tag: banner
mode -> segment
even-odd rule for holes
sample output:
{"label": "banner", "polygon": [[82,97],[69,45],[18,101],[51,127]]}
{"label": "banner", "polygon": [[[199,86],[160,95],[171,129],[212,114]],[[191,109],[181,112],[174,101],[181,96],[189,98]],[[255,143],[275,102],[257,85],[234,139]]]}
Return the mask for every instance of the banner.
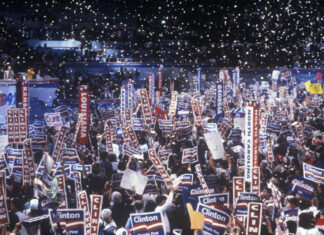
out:
{"label": "banner", "polygon": [[126,95],[127,91],[126,93],[126,87],[124,86],[123,85],[120,89],[120,111],[121,119],[121,123],[124,123],[125,122],[124,118],[125,120],[125,112],[127,100]]}
{"label": "banner", "polygon": [[163,80],[162,72],[162,68],[164,68],[160,66],[160,67],[158,71],[158,89],[159,95],[161,98],[162,94]]}
{"label": "banner", "polygon": [[89,205],[86,191],[82,191],[78,193],[78,204],[79,208],[83,209],[85,213],[85,226],[86,234],[90,234],[91,232],[91,218],[89,209]]}
{"label": "banner", "polygon": [[174,184],[172,182],[172,181],[168,173],[164,168],[161,162],[157,156],[155,150],[156,149],[149,149],[148,152],[149,157],[151,160],[156,169],[157,169],[164,180],[165,184],[169,187]]}
{"label": "banner", "polygon": [[193,98],[191,101],[193,115],[195,120],[195,124],[198,126],[201,126],[202,124],[201,112],[198,104],[197,100]]}
{"label": "banner", "polygon": [[211,132],[207,133],[204,133],[204,138],[207,145],[212,155],[212,157],[214,160],[221,159],[225,156],[224,148],[222,138],[219,132]]}
{"label": "banner", "polygon": [[[68,234],[74,234],[83,235],[88,234],[90,233],[85,233],[85,221],[84,210],[76,209],[57,209],[57,215],[58,213],[61,228],[66,230]],[[52,209],[49,209],[49,215],[51,224],[53,229],[55,229],[58,227],[55,214]]]}
{"label": "banner", "polygon": [[245,186],[244,177],[233,177],[233,204],[235,207],[236,203],[236,202],[240,193],[245,192]]}
{"label": "banner", "polygon": [[22,185],[30,185],[31,183],[31,177],[30,175],[28,162],[25,150],[23,150],[22,159]]}
{"label": "banner", "polygon": [[90,195],[91,207],[91,231],[90,235],[97,235],[99,231],[99,221],[100,223],[99,217],[101,212],[103,196],[101,195]]}
{"label": "banner", "polygon": [[204,215],[204,224],[203,231],[207,233],[208,234],[217,234],[221,235],[225,233],[227,226],[231,219],[230,215],[229,215],[223,211],[209,207],[203,204],[199,203],[196,210]]}
{"label": "banner", "polygon": [[253,167],[252,170],[251,175],[252,173],[251,188],[251,192],[256,194],[259,195],[260,193],[260,168],[258,167]]}
{"label": "banner", "polygon": [[68,129],[64,126],[62,126],[57,138],[53,152],[52,157],[54,161],[55,162],[60,161],[61,154],[64,148],[64,138],[66,134],[67,130]]}
{"label": "banner", "polygon": [[189,148],[183,149],[182,160],[181,164],[188,163],[193,163],[198,162],[198,148],[197,146],[193,148]]}
{"label": "banner", "polygon": [[224,206],[229,208],[229,193],[219,193],[217,194],[212,194],[205,196],[200,196],[198,197],[199,203],[206,205],[213,208],[217,208],[221,202]]}
{"label": "banner", "polygon": [[293,221],[297,223],[299,221],[299,217],[298,215],[299,209],[297,208],[293,209],[285,210],[283,212],[285,220],[286,221]]}
{"label": "banner", "polygon": [[[134,103],[136,100],[134,89],[133,81],[131,80],[129,80],[127,86],[127,107],[130,111],[130,115],[132,115],[134,111],[134,109],[135,103]],[[125,111],[126,112],[126,108]],[[126,115],[126,113],[124,114]]]}
{"label": "banner", "polygon": [[21,87],[22,106],[20,106],[26,110],[27,124],[27,129],[28,131],[29,114],[29,81],[23,81]]}
{"label": "banner", "polygon": [[266,134],[267,126],[268,117],[268,113],[264,112],[261,114],[260,127],[260,134]]}
{"label": "banner", "polygon": [[201,82],[202,84],[201,78],[202,80],[201,72],[201,68],[198,68],[197,71],[197,89],[199,93],[201,93],[201,89],[202,87]]}
{"label": "banner", "polygon": [[148,235],[165,234],[164,226],[163,225],[162,216],[161,212],[153,212],[149,213],[140,213],[132,214],[130,215],[132,228],[132,233],[130,234],[137,235]]}
{"label": "banner", "polygon": [[223,104],[223,83],[222,81],[218,81],[216,84],[216,122],[218,123],[219,120],[223,117],[224,117]]}
{"label": "banner", "polygon": [[181,175],[174,180],[174,184],[178,184],[179,187],[185,186],[189,186],[193,184],[193,174],[183,174]]}
{"label": "banner", "polygon": [[148,180],[146,186],[144,190],[143,195],[146,194],[155,194],[157,190],[156,177],[156,175],[146,175],[146,176]]}
{"label": "banner", "polygon": [[76,149],[80,152],[81,152],[86,155],[91,155],[91,151],[86,147],[65,136],[64,139],[64,143],[71,147]]}
{"label": "banner", "polygon": [[210,191],[206,182],[203,176],[200,164],[196,164],[195,167],[196,173],[199,180],[206,195],[210,194]]}
{"label": "banner", "polygon": [[61,159],[63,159],[64,165],[73,164],[79,164],[80,162],[80,158],[79,158],[77,150],[73,148],[64,148],[62,154]]}
{"label": "banner", "polygon": [[141,89],[139,90],[140,94],[142,109],[142,113],[144,120],[145,125],[148,126],[152,125],[153,123],[151,111],[149,102],[146,89]]}
{"label": "banner", "polygon": [[273,162],[274,160],[274,156],[272,146],[272,142],[270,137],[267,137],[266,140],[267,151],[267,155],[268,161]]}
{"label": "banner", "polygon": [[236,90],[239,86],[239,83],[240,71],[239,67],[236,67],[235,70],[232,70],[233,84],[234,88],[233,86],[233,94],[235,98],[236,95]]}
{"label": "banner", "polygon": [[250,182],[251,182],[252,175],[251,177],[251,172],[253,165],[253,154],[254,150],[253,148],[254,138],[253,140],[254,134],[254,124],[253,126],[254,120],[254,109],[253,105],[250,105],[245,108],[245,135],[244,148],[245,164],[246,164],[245,171],[245,181]]}
{"label": "banner", "polygon": [[149,91],[148,93],[150,105],[154,105],[155,101],[155,77],[153,73],[151,72],[149,72],[148,75]]}
{"label": "banner", "polygon": [[139,151],[141,151],[140,144],[139,144],[137,136],[134,130],[132,125],[131,125],[127,127],[127,129],[131,142],[132,146]]}
{"label": "banner", "polygon": [[112,132],[114,128],[113,127],[112,123],[108,120],[107,123],[105,133],[106,141],[106,145],[108,153],[113,153],[113,139],[112,139],[113,137]]}
{"label": "banner", "polygon": [[171,94],[171,100],[169,108],[169,113],[168,115],[170,116],[171,120],[172,118],[176,113],[177,107],[177,103],[178,95],[177,91],[173,91]]}
{"label": "banner", "polygon": [[204,133],[216,132],[218,131],[217,128],[217,124],[215,123],[205,123],[204,121],[203,125]]}
{"label": "banner", "polygon": [[90,101],[89,94],[89,86],[87,85],[80,85],[79,90],[79,113],[82,114],[82,118],[80,130],[79,135],[79,143],[83,145],[84,145],[88,144],[89,138],[89,105]]}
{"label": "banner", "polygon": [[252,202],[248,204],[248,211],[247,224],[246,233],[250,235],[261,235],[261,231],[262,213],[262,203],[258,203]]}
{"label": "banner", "polygon": [[129,146],[133,146],[132,143],[131,139],[129,135],[129,132],[127,130],[126,124],[120,124],[121,129],[123,138],[123,143],[129,145]]}
{"label": "banner", "polygon": [[63,124],[62,122],[60,113],[44,113],[44,118],[47,126],[50,127],[55,127],[55,129],[59,129]]}
{"label": "banner", "polygon": [[24,142],[24,146],[25,154],[28,164],[29,173],[31,178],[31,181],[33,181],[35,177],[35,171],[34,158],[32,150],[31,143],[30,139],[26,139]]}
{"label": "banner", "polygon": [[77,197],[78,192],[82,191],[82,181],[81,172],[73,172],[74,178],[73,176],[75,185],[76,199]]}
{"label": "banner", "polygon": [[316,183],[324,184],[324,169],[318,168],[308,164],[304,163],[303,164],[303,177],[308,180],[312,181]]}
{"label": "banner", "polygon": [[260,118],[260,108],[259,103],[255,102],[254,101],[253,118],[253,154],[252,163],[252,167],[258,167],[259,165],[259,134],[260,122],[259,124]]}
{"label": "banner", "polygon": [[27,123],[26,110],[22,108],[16,109],[17,108],[7,109],[7,125],[8,143],[22,143],[27,137],[27,131],[28,131],[27,127]]}

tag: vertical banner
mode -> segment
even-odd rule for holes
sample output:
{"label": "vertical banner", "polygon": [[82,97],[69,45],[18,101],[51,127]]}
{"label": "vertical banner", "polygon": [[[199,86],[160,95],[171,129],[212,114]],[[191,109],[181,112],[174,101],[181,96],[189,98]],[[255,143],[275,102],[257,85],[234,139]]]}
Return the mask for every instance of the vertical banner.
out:
{"label": "vertical banner", "polygon": [[274,156],[272,146],[272,142],[270,137],[266,138],[267,156],[268,160],[268,161],[273,162],[274,160]]}
{"label": "vertical banner", "polygon": [[129,126],[132,125],[131,118],[131,110],[128,108],[126,108],[125,111],[125,117],[124,121],[128,127]]}
{"label": "vertical banner", "polygon": [[126,124],[120,124],[121,129],[123,138],[123,143],[129,145],[129,146],[133,146],[132,143],[129,133],[127,129]]}
{"label": "vertical banner", "polygon": [[86,191],[82,191],[78,193],[78,204],[79,208],[84,210],[85,212],[85,222],[86,234],[91,234],[91,219],[89,207],[88,199]]}
{"label": "vertical banner", "polygon": [[237,94],[236,95],[236,90],[239,86],[239,81],[240,71],[239,67],[236,67],[235,70],[232,71],[233,83],[233,95],[236,96]]}
{"label": "vertical banner", "polygon": [[63,144],[64,142],[64,138],[66,134],[67,130],[68,129],[64,126],[62,126],[55,144],[54,150],[52,156],[54,162],[60,161],[61,154],[64,148]]}
{"label": "vertical banner", "polygon": [[200,94],[201,92],[201,78],[202,80],[201,72],[201,68],[198,68],[197,71],[197,76],[198,80],[197,85],[197,89],[199,92]]}
{"label": "vertical banner", "polygon": [[167,114],[171,117],[172,117],[176,114],[177,104],[177,99],[178,95],[177,91],[173,91],[171,96],[171,100],[169,108],[169,114]]}
{"label": "vertical banner", "polygon": [[266,134],[267,125],[268,117],[268,113],[264,112],[261,114],[260,123],[260,134]]}
{"label": "vertical banner", "polygon": [[231,113],[230,113],[228,104],[227,100],[224,100],[223,103],[223,109],[225,114],[225,118],[229,121],[231,121]]}
{"label": "vertical banner", "polygon": [[27,125],[26,110],[23,108],[15,109],[17,108],[7,109],[7,123],[8,139],[8,143],[22,143],[27,137]]}
{"label": "vertical banner", "polygon": [[304,150],[305,148],[305,141],[304,137],[303,128],[300,122],[295,122],[291,125],[295,127],[298,139],[298,141],[300,145]]}
{"label": "vertical banner", "polygon": [[126,89],[123,85],[120,89],[120,114],[121,118],[120,122],[123,123],[124,123],[125,116],[126,102]]}
{"label": "vertical banner", "polygon": [[170,93],[174,92],[174,80],[171,80],[170,83]]}
{"label": "vertical banner", "polygon": [[224,118],[223,103],[223,83],[224,82],[220,81],[216,83],[216,122],[218,122],[223,116]]}
{"label": "vertical banner", "polygon": [[141,151],[140,145],[138,140],[136,134],[132,125],[129,125],[127,128],[128,133],[133,147],[138,150]]}
{"label": "vertical banner", "polygon": [[169,186],[173,185],[173,183],[168,173],[157,156],[155,150],[156,149],[149,149],[148,152],[149,157],[151,160],[153,164],[160,174],[164,180],[165,184],[169,187]]}
{"label": "vertical banner", "polygon": [[[108,153],[113,153],[113,146],[111,130],[109,126],[111,126],[107,124],[106,127],[105,133],[106,141],[106,145]],[[110,122],[109,120],[106,122]]]}
{"label": "vertical banner", "polygon": [[197,175],[197,177],[198,177],[203,189],[205,194],[208,195],[210,194],[210,191],[204,178],[202,172],[200,164],[196,164],[195,167]]}
{"label": "vertical banner", "polygon": [[103,196],[101,195],[90,195],[91,207],[91,235],[97,235],[99,231],[99,217],[101,212]]}
{"label": "vertical banner", "polygon": [[254,119],[253,121],[254,115],[254,108],[252,104],[248,104],[245,109],[245,136],[244,147],[245,167],[245,181],[250,182],[251,182],[251,171],[253,164],[253,141],[254,131],[253,127]]}
{"label": "vertical banner", "polygon": [[7,205],[6,198],[5,184],[6,183],[2,182],[0,184],[0,226],[9,224],[9,217]]}
{"label": "vertical banner", "polygon": [[22,101],[22,109],[23,107],[26,111],[27,126],[27,130],[28,130],[29,118],[29,81],[23,81],[22,84],[22,90],[21,88],[22,95],[21,93]]}
{"label": "vertical banner", "polygon": [[259,103],[254,102],[253,117],[253,154],[252,163],[252,167],[258,167],[259,165],[259,130],[260,124],[259,126],[260,116],[260,108]]}
{"label": "vertical banner", "polygon": [[153,73],[151,72],[150,71],[148,75],[149,91],[149,99],[150,105],[154,105],[155,101],[155,77]]}
{"label": "vertical banner", "polygon": [[258,167],[253,167],[252,170],[252,177],[251,188],[251,192],[256,194],[259,195],[260,193],[260,168]]}
{"label": "vertical banner", "polygon": [[144,120],[144,122],[146,126],[149,126],[153,124],[151,111],[146,89],[140,89],[140,94],[142,109],[142,113]]}
{"label": "vertical banner", "polygon": [[89,138],[89,101],[90,103],[89,96],[89,86],[87,85],[80,85],[79,90],[79,113],[82,114],[82,118],[79,136],[79,143],[84,145],[88,144]]}
{"label": "vertical banner", "polygon": [[67,196],[65,182],[64,175],[59,175],[58,177],[57,175],[58,181],[58,192],[62,194],[63,196],[63,200],[60,204],[58,208],[61,209],[68,209]]}
{"label": "vertical banner", "polygon": [[30,176],[32,181],[30,182],[33,182],[35,177],[35,172],[34,159],[31,145],[31,141],[30,139],[26,139],[24,142],[24,147],[25,153],[27,160],[29,172]]}
{"label": "vertical banner", "polygon": [[247,226],[246,230],[247,234],[252,235],[261,235],[261,231],[262,213],[262,203],[252,202],[251,201],[248,205],[248,211]]}
{"label": "vertical banner", "polygon": [[130,110],[131,116],[134,110],[134,103],[133,103],[135,99],[134,98],[135,93],[133,91],[133,81],[131,80],[129,80],[127,86],[127,108]]}
{"label": "vertical banner", "polygon": [[193,114],[194,115],[195,123],[197,126],[201,126],[202,125],[202,121],[200,109],[197,101],[194,97],[191,101]]}
{"label": "vertical banner", "polygon": [[31,179],[29,169],[28,161],[27,159],[26,152],[24,149],[22,152],[22,183],[25,187],[25,185],[30,185],[31,181]]}
{"label": "vertical banner", "polygon": [[160,67],[158,71],[158,89],[159,95],[161,98],[162,94],[163,80],[162,70],[163,66],[161,64]]}
{"label": "vertical banner", "polygon": [[245,186],[244,177],[233,177],[233,205],[235,205],[238,197],[240,193],[245,191]]}
{"label": "vertical banner", "polygon": [[78,120],[76,126],[76,128],[74,136],[74,141],[78,140],[77,139],[77,137],[79,133],[81,125],[82,119],[82,115],[84,114],[79,113],[78,116]]}

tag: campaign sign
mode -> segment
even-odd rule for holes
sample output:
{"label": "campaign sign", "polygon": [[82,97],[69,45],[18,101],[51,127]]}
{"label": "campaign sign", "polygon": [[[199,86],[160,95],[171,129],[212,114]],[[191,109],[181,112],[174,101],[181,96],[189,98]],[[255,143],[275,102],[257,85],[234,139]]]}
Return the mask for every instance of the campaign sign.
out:
{"label": "campaign sign", "polygon": [[286,219],[286,221],[293,221],[297,223],[299,219],[299,216],[298,215],[299,209],[297,208],[295,209],[284,210],[283,212]]}
{"label": "campaign sign", "polygon": [[143,194],[156,193],[157,188],[156,190],[156,188],[157,186],[155,177],[157,176],[154,175],[146,175],[146,176],[148,180],[145,188]]}
{"label": "campaign sign", "polygon": [[165,234],[165,231],[163,225],[161,212],[150,212],[152,213],[148,213],[132,214],[130,215],[132,227],[132,231],[131,234],[136,235],[156,235]]}
{"label": "campaign sign", "polygon": [[204,216],[204,224],[203,231],[208,234],[220,234],[218,235],[225,234],[225,233],[227,225],[230,221],[231,217],[226,213],[220,210],[209,207],[206,205],[199,203],[197,209],[197,211],[203,214]]}
{"label": "campaign sign", "polygon": [[216,209],[217,204],[222,203],[224,206],[229,207],[229,193],[221,193],[217,194],[213,194],[204,196],[200,196],[198,197],[199,203],[201,203],[208,206],[213,208],[214,206]]}
{"label": "campaign sign", "polygon": [[205,133],[213,132],[217,132],[217,123],[205,123],[204,121],[203,126],[203,128]]}
{"label": "campaign sign", "polygon": [[291,191],[295,193],[297,193],[304,197],[309,199],[312,200],[314,196],[315,185],[310,181],[298,176],[295,176],[291,181],[287,188]]}
{"label": "campaign sign", "polygon": [[258,203],[252,202],[248,204],[248,208],[247,227],[246,230],[247,234],[252,235],[260,235],[261,233],[262,212],[262,203]]}
{"label": "campaign sign", "polygon": [[138,159],[144,159],[142,152],[126,144],[124,144],[123,147],[123,153],[129,156],[130,157],[134,157]]}
{"label": "campaign sign", "polygon": [[120,185],[122,177],[123,177],[123,173],[116,173],[112,175],[112,182],[113,190],[121,189]]}
{"label": "campaign sign", "polygon": [[247,215],[248,211],[248,204],[251,202],[261,202],[260,197],[257,195],[253,193],[247,193],[241,192],[239,195],[239,196],[236,203],[236,214],[239,215]]}
{"label": "campaign sign", "polygon": [[324,184],[324,169],[318,168],[305,163],[303,165],[303,174],[304,178],[314,182]]}
{"label": "campaign sign", "polygon": [[174,180],[174,184],[177,184],[179,181],[179,187],[185,186],[189,186],[193,184],[193,174],[184,174],[182,175],[181,175]]}
{"label": "campaign sign", "polygon": [[217,82],[216,87],[216,121],[217,123],[220,119],[220,118],[224,117],[223,100],[223,82],[219,81],[221,82]]}
{"label": "campaign sign", "polygon": [[173,150],[171,149],[167,149],[163,150],[159,150],[158,155],[161,161],[163,161],[167,160],[170,155],[172,154]]}
{"label": "campaign sign", "polygon": [[0,183],[0,226],[5,225],[9,223],[9,217],[7,205],[6,200],[6,192],[5,185],[4,183]]}
{"label": "campaign sign", "polygon": [[197,146],[193,148],[187,148],[183,150],[182,161],[182,163],[193,163],[198,162],[198,148]]}
{"label": "campaign sign", "polygon": [[[57,209],[57,212],[59,216],[60,220],[60,226],[64,229],[66,230],[66,234],[73,234],[84,235],[85,233],[85,221],[84,210],[82,209]],[[49,209],[49,215],[51,224],[54,229],[57,228],[57,223],[55,214],[52,209]]]}
{"label": "campaign sign", "polygon": [[[71,165],[70,166],[70,173],[72,173],[68,176],[72,179],[74,178],[74,174],[71,174],[76,171],[77,171],[82,173],[83,171],[83,166],[79,164],[73,164]],[[87,174],[90,174],[92,171],[92,165],[84,165],[85,170]]]}
{"label": "campaign sign", "polygon": [[[145,129],[144,120],[143,118],[132,118],[133,127],[134,131],[140,131]],[[151,130],[153,127],[153,130],[155,125],[156,119],[155,117],[152,117],[152,121],[153,120],[151,125],[150,126]]]}

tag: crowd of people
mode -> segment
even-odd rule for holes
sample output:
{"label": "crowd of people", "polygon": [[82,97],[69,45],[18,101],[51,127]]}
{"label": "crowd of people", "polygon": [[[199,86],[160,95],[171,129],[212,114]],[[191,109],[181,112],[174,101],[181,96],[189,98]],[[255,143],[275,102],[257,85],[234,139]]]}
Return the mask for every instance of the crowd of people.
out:
{"label": "crowd of people", "polygon": [[[185,235],[194,233],[191,220],[185,209],[188,190],[175,179],[185,174],[193,174],[193,185],[199,188],[201,183],[195,167],[198,163],[201,167],[203,175],[209,188],[214,193],[229,193],[229,206],[219,200],[213,204],[213,207],[226,213],[232,217],[225,230],[227,234],[248,234],[244,222],[237,220],[237,209],[233,200],[233,177],[244,176],[244,168],[238,163],[243,160],[246,134],[243,127],[236,127],[235,118],[246,109],[248,100],[258,100],[262,113],[268,113],[268,124],[266,135],[271,141],[274,159],[269,158],[271,152],[265,147],[261,134],[259,143],[260,191],[258,195],[263,207],[262,215],[261,234],[323,234],[323,228],[315,225],[324,215],[323,183],[314,183],[303,178],[303,162],[324,170],[324,107],[323,96],[309,95],[301,85],[297,86],[293,107],[289,105],[289,100],[293,93],[289,93],[287,88],[285,93],[274,90],[264,94],[247,86],[234,96],[230,89],[224,98],[228,103],[230,116],[228,120],[223,118],[218,121],[218,130],[222,135],[224,155],[215,160],[205,137],[206,130],[205,123],[216,123],[216,108],[215,97],[209,98],[208,93],[213,89],[215,84],[209,84],[198,97],[196,92],[178,93],[178,105],[185,103],[190,107],[190,101],[194,96],[199,100],[203,125],[196,125],[196,118],[191,111],[184,115],[179,109],[174,116],[169,116],[175,123],[189,121],[190,131],[183,134],[178,128],[166,133],[158,120],[153,127],[146,127],[142,130],[136,130],[136,136],[141,147],[143,158],[124,152],[125,138],[114,128],[113,151],[108,150],[106,136],[106,120],[118,120],[119,107],[115,107],[115,113],[110,109],[101,112],[95,109],[91,109],[91,122],[89,132],[88,154],[79,151],[79,164],[83,166],[82,175],[82,188],[86,191],[88,196],[94,194],[103,196],[100,227],[101,234],[125,234],[132,231],[130,215],[134,213],[161,212],[163,219],[163,227],[166,234],[176,234],[179,230]],[[13,174],[5,181],[10,222],[5,229],[16,235],[22,230],[31,232],[36,226],[32,223],[25,223],[28,219],[48,213],[48,208],[43,208],[43,202],[47,200],[35,184],[25,185]],[[148,149],[154,149],[158,155],[164,150],[170,150],[167,159],[167,172],[173,180],[173,185],[168,187],[162,180],[158,181],[149,193],[138,194],[135,189],[130,190],[120,187],[120,181],[116,180],[116,175],[122,177],[126,171],[132,171],[144,176],[153,174],[156,178],[160,174],[155,169],[148,153]],[[34,162],[39,166],[42,159],[52,157],[59,131],[51,127],[44,131],[48,141],[44,150],[34,150]],[[65,176],[66,194],[68,208],[77,208],[75,181]],[[182,163],[183,149],[197,147],[197,161],[193,163]],[[156,102],[167,114],[170,106],[171,94],[166,93]],[[292,182],[297,179],[313,188],[309,198],[295,188],[299,185]],[[48,234],[53,229],[49,220],[45,218],[40,225],[42,234]],[[299,136],[293,127],[297,121],[302,125],[303,137]],[[76,125],[71,125],[66,135],[73,138],[76,129]],[[295,216],[287,216],[286,211],[296,210]],[[289,108],[293,108],[293,119],[289,119],[287,113],[290,112]],[[141,112],[136,113],[135,108],[133,116],[138,118],[142,117]],[[270,93],[278,96],[272,102]],[[86,170],[85,165],[92,165],[91,171]],[[244,191],[249,192],[249,184],[247,183]],[[280,129],[275,131],[272,125],[277,125]],[[301,137],[305,142],[305,146],[301,145]],[[223,132],[224,125],[229,127]],[[55,233],[59,233],[57,227]]]}

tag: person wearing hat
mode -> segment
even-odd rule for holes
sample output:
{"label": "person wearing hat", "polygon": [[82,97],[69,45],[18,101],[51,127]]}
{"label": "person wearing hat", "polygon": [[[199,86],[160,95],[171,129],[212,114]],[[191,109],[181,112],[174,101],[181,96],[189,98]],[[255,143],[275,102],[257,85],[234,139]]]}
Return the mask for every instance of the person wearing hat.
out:
{"label": "person wearing hat", "polygon": [[117,227],[116,223],[115,222],[112,218],[112,211],[109,209],[103,209],[100,214],[100,220],[101,218],[102,222],[100,222],[99,230],[99,234],[102,235],[113,235],[116,233]]}

